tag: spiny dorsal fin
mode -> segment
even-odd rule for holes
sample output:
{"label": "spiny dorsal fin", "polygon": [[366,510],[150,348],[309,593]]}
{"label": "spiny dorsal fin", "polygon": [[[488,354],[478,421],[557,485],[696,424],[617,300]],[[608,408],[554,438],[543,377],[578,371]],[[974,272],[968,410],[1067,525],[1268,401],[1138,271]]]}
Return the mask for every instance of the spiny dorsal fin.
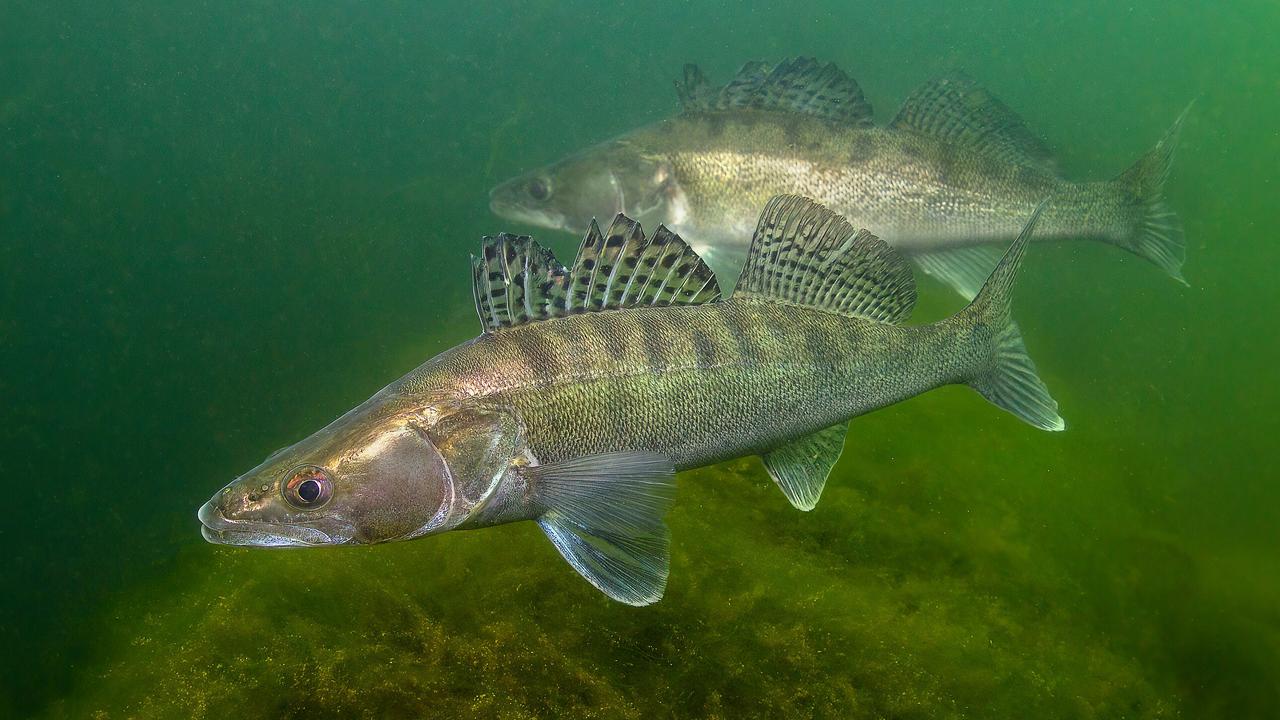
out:
{"label": "spiny dorsal fin", "polygon": [[502,233],[495,237],[487,236],[482,239],[482,256],[472,256],[473,296],[484,330],[522,324],[565,314],[569,275],[550,250],[543,248],[530,237]]}
{"label": "spiny dorsal fin", "polygon": [[677,82],[677,90],[684,113],[696,113],[746,109],[807,114],[843,124],[862,127],[872,125],[872,111],[859,86],[833,63],[821,64],[813,58],[800,57],[782,61],[776,67],[757,61],[746,63],[728,84],[720,88],[710,87],[697,65],[685,64],[683,82]]}
{"label": "spiny dorsal fin", "polygon": [[990,157],[1056,174],[1056,167],[1050,151],[1026,126],[1023,120],[999,99],[966,75],[957,73],[932,80],[919,87],[906,101],[890,125],[894,129],[909,130],[970,147]]}
{"label": "spiny dorsal fin", "polygon": [[660,226],[648,239],[637,222],[619,213],[605,234],[593,219],[571,270],[566,270],[549,251],[527,236],[501,235],[483,238],[481,256],[472,258],[474,299],[485,331],[577,313],[633,307],[698,304],[717,301],[721,295],[713,272],[679,236]]}
{"label": "spiny dorsal fin", "polygon": [[779,195],[770,200],[760,218],[735,296],[796,303],[839,314],[896,324],[909,316],[917,298],[911,268],[899,254],[866,230],[856,232],[844,218],[808,198],[792,195]]}

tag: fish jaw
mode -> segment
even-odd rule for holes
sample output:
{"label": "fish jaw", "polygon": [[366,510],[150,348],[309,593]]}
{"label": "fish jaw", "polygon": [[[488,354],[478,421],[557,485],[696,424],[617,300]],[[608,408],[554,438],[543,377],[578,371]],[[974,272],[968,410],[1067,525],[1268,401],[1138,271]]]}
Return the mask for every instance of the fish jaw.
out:
{"label": "fish jaw", "polygon": [[506,182],[490,190],[490,211],[495,215],[512,221],[554,230],[568,230],[566,218],[563,214],[552,210],[532,208],[518,199],[518,187],[527,181],[521,177]]}
{"label": "fish jaw", "polygon": [[318,529],[299,525],[282,525],[262,522],[229,520],[224,515],[215,497],[199,508],[197,516],[201,523],[201,532],[204,539],[212,544],[261,547],[311,547],[338,544],[344,541]]}

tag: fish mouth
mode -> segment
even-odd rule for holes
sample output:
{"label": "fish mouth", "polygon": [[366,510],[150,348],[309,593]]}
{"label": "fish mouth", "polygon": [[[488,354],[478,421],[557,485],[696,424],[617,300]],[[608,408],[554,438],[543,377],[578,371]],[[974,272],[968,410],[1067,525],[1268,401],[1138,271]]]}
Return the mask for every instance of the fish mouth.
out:
{"label": "fish mouth", "polygon": [[565,229],[565,220],[563,215],[538,209],[530,208],[516,201],[510,200],[504,184],[493,189],[490,193],[490,211],[495,215],[504,219],[540,227],[559,230]]}
{"label": "fish mouth", "polygon": [[283,525],[260,522],[231,520],[226,518],[212,500],[203,504],[196,515],[201,523],[201,532],[204,539],[212,544],[264,547],[310,547],[335,544],[331,536],[319,529],[295,525]]}

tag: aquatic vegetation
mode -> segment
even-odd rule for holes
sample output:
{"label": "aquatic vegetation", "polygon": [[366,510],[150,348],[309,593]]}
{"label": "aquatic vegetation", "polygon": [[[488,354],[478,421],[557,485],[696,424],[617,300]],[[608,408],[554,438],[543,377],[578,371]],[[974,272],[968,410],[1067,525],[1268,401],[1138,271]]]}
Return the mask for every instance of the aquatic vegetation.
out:
{"label": "aquatic vegetation", "polygon": [[[1042,549],[1046,537],[1032,527],[1036,512],[996,487],[948,482],[937,467],[965,476],[978,464],[959,448],[942,449],[929,458],[894,460],[892,432],[930,419],[903,411],[887,431],[862,437],[887,449],[843,460],[818,511],[802,515],[783,502],[757,461],[742,461],[682,474],[673,525],[673,576],[664,602],[642,610],[614,604],[571,575],[531,523],[360,550],[281,552],[192,548],[182,555],[181,570],[106,611],[110,638],[80,692],[55,707],[50,717],[222,717],[233,707],[238,717],[416,717],[441,712],[453,717],[652,717],[655,713],[707,717],[817,713],[845,717],[1171,717],[1176,696],[1170,682],[1091,621],[1091,607],[1060,559]],[[1025,454],[1036,438],[1029,432],[976,450],[1006,459],[1008,474],[1037,472],[1038,461]],[[980,402],[958,401],[947,412],[981,414]]]}

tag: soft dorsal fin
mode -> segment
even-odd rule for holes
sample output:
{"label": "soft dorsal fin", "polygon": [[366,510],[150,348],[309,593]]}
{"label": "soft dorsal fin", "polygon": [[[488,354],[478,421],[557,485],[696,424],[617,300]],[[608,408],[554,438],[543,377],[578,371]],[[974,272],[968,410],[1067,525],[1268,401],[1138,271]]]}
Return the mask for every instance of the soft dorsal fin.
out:
{"label": "soft dorsal fin", "polygon": [[698,255],[677,235],[661,226],[647,239],[638,223],[619,213],[605,234],[593,219],[571,270],[566,270],[550,252],[529,237],[506,234],[483,238],[481,256],[472,256],[473,296],[485,331],[577,313],[630,307],[699,304],[717,301],[721,295],[714,275]]}
{"label": "soft dorsal fin", "polygon": [[742,109],[800,113],[847,125],[863,127],[872,125],[872,110],[857,83],[833,63],[821,64],[813,58],[798,57],[782,61],[775,66],[756,61],[745,64],[725,86],[716,88],[709,85],[697,65],[687,64],[684,68],[684,81],[676,83],[682,109],[686,114]]}
{"label": "soft dorsal fin", "polygon": [[910,267],[898,253],[866,230],[856,232],[844,218],[808,198],[791,195],[780,195],[771,199],[761,215],[735,296],[787,302],[804,305],[839,314],[895,324],[909,317],[916,299],[915,285]]}
{"label": "soft dorsal fin", "polygon": [[975,81],[963,74],[954,74],[929,81],[917,89],[906,101],[890,125],[894,129],[908,130],[940,138],[959,145],[965,145],[990,157],[1056,174],[1056,166],[1051,153],[1041,140],[1033,134],[1017,114]]}

